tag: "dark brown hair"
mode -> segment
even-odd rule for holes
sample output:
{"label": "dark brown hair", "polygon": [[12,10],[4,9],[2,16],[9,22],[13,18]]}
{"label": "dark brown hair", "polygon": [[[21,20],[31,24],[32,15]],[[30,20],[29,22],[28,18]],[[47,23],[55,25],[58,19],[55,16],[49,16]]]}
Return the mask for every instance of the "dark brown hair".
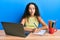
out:
{"label": "dark brown hair", "polygon": [[35,7],[35,11],[36,9],[34,16],[38,17],[39,16],[40,16],[38,7],[37,6],[35,3],[32,2],[28,4],[27,5],[25,9],[24,14],[23,13],[22,19],[25,18],[29,17],[30,16],[29,9],[28,11],[30,4],[33,4]]}

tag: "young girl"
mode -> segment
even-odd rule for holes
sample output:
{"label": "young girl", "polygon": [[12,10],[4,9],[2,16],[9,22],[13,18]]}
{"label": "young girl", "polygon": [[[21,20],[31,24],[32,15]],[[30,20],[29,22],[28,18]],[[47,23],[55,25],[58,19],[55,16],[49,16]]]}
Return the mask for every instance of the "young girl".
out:
{"label": "young girl", "polygon": [[[42,19],[40,16],[38,8],[36,4],[34,3],[29,3],[26,7],[24,14],[22,17],[21,24],[26,26],[24,28],[25,31],[34,32],[32,31],[37,32],[41,30],[47,29],[47,25],[46,24]],[[39,23],[42,24],[42,28],[38,28]]]}

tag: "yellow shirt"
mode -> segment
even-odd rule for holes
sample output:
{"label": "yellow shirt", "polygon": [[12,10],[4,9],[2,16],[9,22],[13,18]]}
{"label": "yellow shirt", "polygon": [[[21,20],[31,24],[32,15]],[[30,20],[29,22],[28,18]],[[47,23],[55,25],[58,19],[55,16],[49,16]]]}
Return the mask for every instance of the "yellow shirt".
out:
{"label": "yellow shirt", "polygon": [[[31,28],[36,28],[37,25],[37,28],[39,23],[36,17],[34,16],[35,17],[31,17],[27,18],[27,19],[25,23],[26,27]],[[27,22],[27,20],[28,20],[28,21]],[[34,25],[34,23],[35,23],[35,24]]]}

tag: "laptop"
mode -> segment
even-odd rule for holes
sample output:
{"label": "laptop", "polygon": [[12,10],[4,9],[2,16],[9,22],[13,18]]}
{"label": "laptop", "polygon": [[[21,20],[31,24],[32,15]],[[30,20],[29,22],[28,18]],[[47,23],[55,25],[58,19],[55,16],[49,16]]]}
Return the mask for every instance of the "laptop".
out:
{"label": "laptop", "polygon": [[25,27],[21,24],[14,23],[6,22],[1,22],[3,26],[4,30],[7,35],[10,35],[22,37],[26,37],[28,35],[26,35],[23,27]]}

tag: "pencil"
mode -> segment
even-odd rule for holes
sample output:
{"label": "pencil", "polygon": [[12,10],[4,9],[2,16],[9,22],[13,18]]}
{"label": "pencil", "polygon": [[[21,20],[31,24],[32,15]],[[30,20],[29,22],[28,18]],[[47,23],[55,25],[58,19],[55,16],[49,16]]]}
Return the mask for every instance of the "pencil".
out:
{"label": "pencil", "polygon": [[34,22],[35,27],[38,28],[36,24]]}

